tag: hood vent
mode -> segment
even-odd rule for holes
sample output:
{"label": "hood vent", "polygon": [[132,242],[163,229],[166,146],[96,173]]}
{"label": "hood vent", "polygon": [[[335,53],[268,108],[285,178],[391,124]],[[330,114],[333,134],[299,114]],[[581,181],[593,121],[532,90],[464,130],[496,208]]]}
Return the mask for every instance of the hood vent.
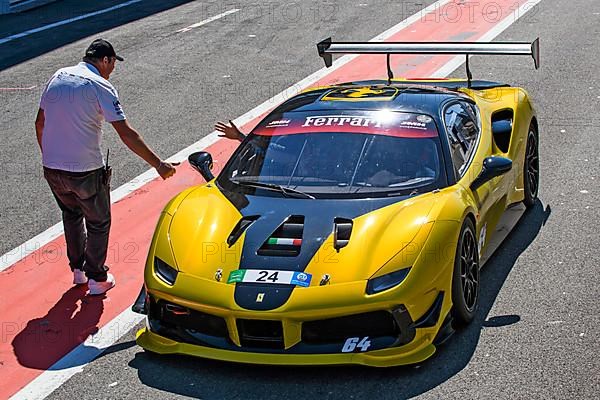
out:
{"label": "hood vent", "polygon": [[349,242],[352,230],[353,224],[352,220],[338,217],[334,219],[334,248],[339,252],[340,249],[346,246]]}
{"label": "hood vent", "polygon": [[286,256],[291,257],[298,256],[301,248],[304,225],[304,216],[292,215],[276,229],[270,237],[263,244],[258,251],[257,254],[261,256]]}
{"label": "hood vent", "polygon": [[246,216],[241,219],[236,225],[230,234],[227,240],[228,247],[231,247],[239,238],[251,224],[259,218],[259,216]]}

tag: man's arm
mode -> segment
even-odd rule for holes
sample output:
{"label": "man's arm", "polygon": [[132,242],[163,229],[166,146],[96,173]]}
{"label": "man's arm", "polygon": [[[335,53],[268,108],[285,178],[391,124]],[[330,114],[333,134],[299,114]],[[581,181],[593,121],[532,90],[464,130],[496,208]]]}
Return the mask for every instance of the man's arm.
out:
{"label": "man's arm", "polygon": [[39,107],[37,114],[35,122],[35,126],[37,139],[39,147],[40,147],[40,151],[42,151],[42,138],[44,125],[45,121],[45,117],[44,110],[40,108]]}
{"label": "man's arm", "polygon": [[176,171],[174,166],[179,164],[164,162],[148,147],[139,133],[132,127],[128,124],[127,120],[122,120],[120,121],[110,122],[119,135],[120,138],[127,147],[153,167],[154,167],[162,178],[166,179],[173,175]]}

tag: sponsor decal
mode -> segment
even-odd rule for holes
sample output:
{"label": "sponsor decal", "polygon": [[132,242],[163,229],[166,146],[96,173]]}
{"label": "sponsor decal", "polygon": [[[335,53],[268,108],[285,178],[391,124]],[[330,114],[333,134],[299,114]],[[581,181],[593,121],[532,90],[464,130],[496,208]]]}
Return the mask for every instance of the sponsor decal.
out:
{"label": "sponsor decal", "polygon": [[230,273],[227,283],[232,283],[245,282],[267,284],[291,284],[304,287],[310,286],[312,275],[308,273],[295,271],[265,270],[235,270],[230,272]]}
{"label": "sponsor decal", "polygon": [[401,123],[400,121],[400,126],[407,128],[421,129],[425,130],[426,128],[427,130],[426,123],[421,122],[407,121],[402,121]]}
{"label": "sponsor decal", "polygon": [[231,283],[241,282],[243,281],[246,270],[233,270],[235,271],[231,271],[227,282],[228,284]]}
{"label": "sponsor decal", "polygon": [[422,123],[428,124],[428,123],[432,122],[432,118],[426,115],[418,115],[416,118],[416,120]]}
{"label": "sponsor decal", "polygon": [[265,294],[266,293],[258,293],[256,298],[256,302],[259,303],[263,302]]}
{"label": "sponsor decal", "polygon": [[289,125],[291,121],[291,120],[287,119],[289,120],[277,120],[269,122],[266,128],[285,127]]}
{"label": "sponsor decal", "polygon": [[305,117],[305,121],[302,127],[335,126],[343,126],[347,125],[355,127],[374,127],[378,128],[382,127],[381,121],[368,116],[350,116],[346,115],[342,116],[341,115],[335,116],[309,116]]}
{"label": "sponsor decal", "polygon": [[294,272],[294,273],[291,280],[290,279],[290,283],[299,286],[306,287],[310,286],[311,278],[312,280],[312,275],[307,273],[301,272]]}

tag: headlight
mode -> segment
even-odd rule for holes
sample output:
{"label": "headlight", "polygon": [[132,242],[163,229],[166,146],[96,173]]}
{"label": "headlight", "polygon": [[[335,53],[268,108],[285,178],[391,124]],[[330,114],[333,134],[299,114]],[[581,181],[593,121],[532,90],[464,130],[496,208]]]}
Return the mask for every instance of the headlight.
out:
{"label": "headlight", "polygon": [[172,286],[175,282],[178,272],[177,270],[170,266],[168,264],[157,257],[154,257],[154,271],[157,276],[166,283]]}
{"label": "headlight", "polygon": [[398,285],[405,279],[409,272],[411,268],[405,268],[385,275],[370,279],[367,284],[366,293],[371,295],[391,288]]}

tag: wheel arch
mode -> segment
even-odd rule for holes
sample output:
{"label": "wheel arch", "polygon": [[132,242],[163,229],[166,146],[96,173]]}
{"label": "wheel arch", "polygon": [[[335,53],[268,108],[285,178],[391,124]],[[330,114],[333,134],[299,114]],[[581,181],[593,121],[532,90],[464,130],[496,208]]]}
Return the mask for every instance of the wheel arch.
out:
{"label": "wheel arch", "polygon": [[468,210],[463,220],[464,222],[464,219],[471,219],[471,220],[477,231],[477,223],[476,218],[472,211],[470,210]]}
{"label": "wheel arch", "polygon": [[535,130],[536,135],[539,137],[539,129],[537,117],[534,115],[533,115],[531,120],[530,125],[533,125]]}

